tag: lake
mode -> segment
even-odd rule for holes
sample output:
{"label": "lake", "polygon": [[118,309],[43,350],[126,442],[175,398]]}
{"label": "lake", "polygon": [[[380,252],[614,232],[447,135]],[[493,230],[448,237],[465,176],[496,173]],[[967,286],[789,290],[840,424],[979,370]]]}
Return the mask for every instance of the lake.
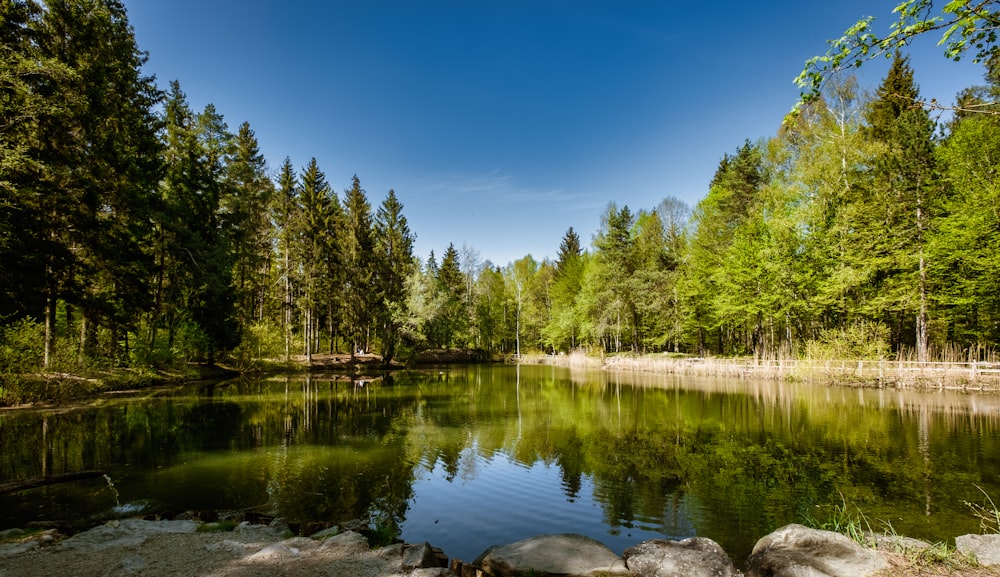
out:
{"label": "lake", "polygon": [[544,533],[581,532],[619,552],[645,539],[702,536],[717,540],[740,566],[758,538],[789,522],[827,524],[843,513],[862,518],[871,528],[938,542],[981,530],[972,506],[1000,497],[1000,397],[992,394],[951,391],[866,390],[792,383],[607,372],[538,366],[472,366],[401,372],[385,378],[360,380],[302,375],[192,385],[151,395],[106,397],[91,407],[0,412],[0,482],[89,470],[105,470],[111,481],[95,478],[0,495],[0,529],[41,521],[63,521],[82,527],[130,512],[173,514],[187,510],[246,509],[299,522],[336,522],[358,518],[398,526],[406,542],[430,542],[451,557],[470,561],[489,546]]}

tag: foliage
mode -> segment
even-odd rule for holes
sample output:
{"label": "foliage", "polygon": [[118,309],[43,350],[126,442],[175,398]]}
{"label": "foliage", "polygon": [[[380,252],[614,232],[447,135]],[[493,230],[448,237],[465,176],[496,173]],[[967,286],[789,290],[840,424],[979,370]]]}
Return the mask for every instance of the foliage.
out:
{"label": "foliage", "polygon": [[862,511],[856,508],[852,511],[848,506],[842,494],[841,503],[833,507],[831,515],[828,520],[818,522],[812,519],[807,520],[808,524],[819,529],[831,531],[845,535],[857,543],[863,545],[867,545],[870,535],[873,531],[870,523]]}
{"label": "foliage", "polygon": [[933,32],[942,32],[938,45],[944,46],[944,56],[957,61],[971,50],[974,62],[985,62],[994,56],[1000,17],[996,0],[950,0],[936,12],[933,0],[902,0],[892,11],[896,19],[890,25],[888,32],[880,33],[873,30],[874,17],[863,18],[847,29],[841,37],[829,42],[830,46],[825,55],[810,58],[795,82],[802,90],[802,97],[793,114],[801,110],[801,105],[818,99],[826,81],[834,74],[860,66],[865,62],[880,57],[892,58],[894,52],[906,47],[919,36]]}
{"label": "foliage", "polygon": [[[652,207],[606,206],[590,247],[569,227],[553,261],[528,255],[505,264],[483,260],[472,246],[451,244],[422,263],[412,253],[415,239],[394,190],[375,208],[356,175],[339,195],[314,157],[298,171],[286,157],[273,179],[254,132],[246,121],[233,133],[214,104],[193,111],[177,80],[163,92],[141,70],[144,61],[119,0],[17,0],[2,4],[0,83],[0,268],[0,326],[11,346],[3,354],[3,370],[81,370],[110,365],[180,368],[184,363],[224,358],[249,369],[258,357],[378,352],[386,363],[426,348],[478,348],[495,357],[528,352],[673,353],[728,355],[882,358],[911,351],[923,362],[936,350],[989,349],[1000,343],[1000,244],[997,221],[1000,126],[993,112],[1000,89],[1000,53],[995,44],[996,0],[950,1],[935,12],[931,0],[909,0],[896,6],[897,22],[882,36],[864,19],[809,64],[799,80],[808,97],[775,136],[741,144],[723,156],[703,198],[692,209],[670,195]],[[986,86],[957,88],[962,111],[940,127],[928,115],[904,51],[911,38],[938,29],[950,58],[970,51],[986,65]],[[882,53],[893,64],[871,97],[842,69]]]}
{"label": "foliage", "polygon": [[981,532],[985,534],[996,534],[1000,533],[1000,511],[989,494],[977,485],[976,487],[982,494],[984,498],[984,503],[973,503],[965,500],[966,506],[970,509],[975,517],[980,520],[980,524]]}
{"label": "foliage", "polygon": [[0,334],[0,373],[20,372],[36,370],[42,368],[43,354],[42,345],[44,338],[44,329],[39,323],[26,318],[18,321],[4,328]]}
{"label": "foliage", "polygon": [[821,360],[845,359],[850,360],[882,360],[887,358],[890,349],[888,341],[891,331],[883,324],[862,321],[846,327],[825,329],[820,332],[818,338],[809,342],[805,353],[807,358]]}

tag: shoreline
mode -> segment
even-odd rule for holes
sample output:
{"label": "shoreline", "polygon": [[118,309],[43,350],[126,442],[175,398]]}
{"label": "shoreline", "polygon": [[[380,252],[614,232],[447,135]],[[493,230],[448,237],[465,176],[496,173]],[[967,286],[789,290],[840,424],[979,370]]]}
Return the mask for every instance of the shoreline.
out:
{"label": "shoreline", "polygon": [[822,384],[868,388],[908,388],[926,390],[955,390],[1000,391],[1000,363],[974,362],[925,362],[882,360],[815,360],[699,357],[683,357],[664,354],[588,356],[579,352],[566,355],[525,354],[514,361],[519,364],[561,366],[566,368],[663,374],[813,382]]}
{"label": "shoreline", "polygon": [[[678,540],[660,539],[638,542],[619,557],[597,541],[571,534],[534,536],[514,543],[493,545],[474,560],[453,559],[429,543],[414,544],[397,541],[387,545],[373,543],[357,528],[342,526],[306,535],[294,535],[279,518],[268,525],[243,522],[220,528],[220,524],[184,519],[171,520],[126,518],[107,522],[67,537],[52,529],[25,535],[5,531],[0,534],[0,576],[28,577],[66,573],[79,576],[142,575],[159,577],[187,575],[226,576],[237,574],[294,577],[334,576],[383,577],[459,577],[488,574],[484,570],[500,550],[545,551],[538,556],[527,552],[512,574],[537,574],[523,562],[578,563],[581,557],[601,560],[610,575],[645,575],[631,569],[643,549],[652,551],[654,562],[673,563],[690,571],[695,566],[732,568],[719,574],[759,576],[786,563],[798,569],[842,567],[850,570],[815,573],[827,575],[868,575],[872,577],[921,577],[927,575],[946,575],[954,577],[1000,577],[1000,534],[958,536],[963,545],[951,548],[894,535],[864,534],[854,540],[839,533],[791,524],[760,537],[749,558],[734,560],[710,538],[696,537]],[[568,537],[581,545],[564,545]]]}

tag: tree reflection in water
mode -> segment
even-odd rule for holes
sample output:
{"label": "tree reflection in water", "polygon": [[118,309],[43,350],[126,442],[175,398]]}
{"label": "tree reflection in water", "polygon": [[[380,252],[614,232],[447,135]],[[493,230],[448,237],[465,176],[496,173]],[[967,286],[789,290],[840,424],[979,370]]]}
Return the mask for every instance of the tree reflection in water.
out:
{"label": "tree reflection in water", "polygon": [[[124,400],[63,411],[19,411],[0,414],[0,482],[84,470],[107,470],[124,503],[142,501],[157,511],[251,508],[295,521],[337,522],[360,517],[398,524],[406,538],[429,541],[453,556],[471,558],[488,545],[545,532],[583,532],[619,550],[648,537],[713,537],[737,560],[748,554],[757,538],[788,522],[828,521],[837,505],[857,508],[877,530],[885,523],[901,534],[940,541],[980,528],[965,503],[983,501],[982,492],[998,497],[1000,402],[996,397],[964,393],[848,389],[783,383],[702,379],[576,371],[539,366],[454,368],[360,380],[315,376],[245,379],[185,389],[160,397]],[[111,514],[112,498],[103,481],[61,485],[0,496],[0,524],[14,526],[37,520],[69,520],[87,524]]]}

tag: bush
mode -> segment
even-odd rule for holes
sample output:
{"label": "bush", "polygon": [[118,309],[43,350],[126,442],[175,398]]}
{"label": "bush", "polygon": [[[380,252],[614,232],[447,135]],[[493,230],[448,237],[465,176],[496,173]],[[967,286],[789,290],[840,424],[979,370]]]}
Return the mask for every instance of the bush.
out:
{"label": "bush", "polygon": [[11,373],[41,371],[44,359],[44,328],[42,324],[29,319],[22,319],[5,328],[0,333],[0,372]]}
{"label": "bush", "polygon": [[284,358],[284,335],[280,326],[266,322],[259,322],[252,325],[245,330],[242,341],[230,354],[230,358],[237,369],[246,370],[255,367],[260,359]]}
{"label": "bush", "polygon": [[806,354],[807,358],[820,360],[833,359],[880,360],[886,358],[890,350],[889,342],[890,330],[884,324],[876,322],[859,322],[845,328],[823,330],[820,334],[818,339],[808,342],[806,348]]}

